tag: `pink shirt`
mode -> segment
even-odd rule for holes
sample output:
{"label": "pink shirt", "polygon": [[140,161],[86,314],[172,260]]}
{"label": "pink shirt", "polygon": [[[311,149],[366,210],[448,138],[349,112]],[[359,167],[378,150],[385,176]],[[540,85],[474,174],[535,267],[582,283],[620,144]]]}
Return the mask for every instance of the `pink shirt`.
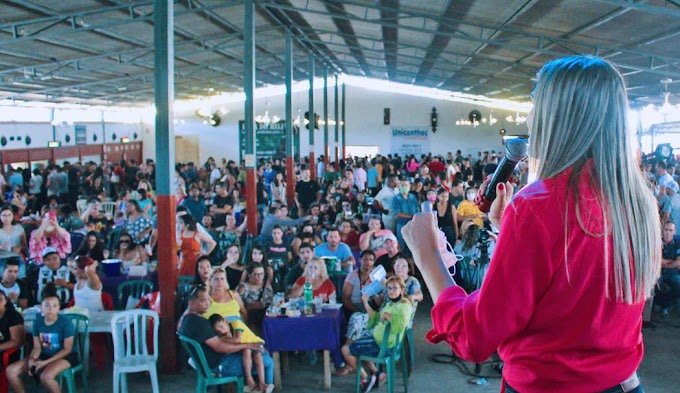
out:
{"label": "pink shirt", "polygon": [[55,234],[49,237],[49,245],[48,242],[48,237],[44,236],[39,240],[35,240],[34,231],[30,237],[29,244],[30,258],[35,259],[35,265],[42,265],[43,261],[42,257],[42,253],[45,248],[49,246],[56,248],[60,258],[63,259],[67,257],[67,255],[71,253],[71,248],[70,235],[67,231],[63,239]]}
{"label": "pink shirt", "polygon": [[[573,200],[569,202],[567,225],[569,230],[565,240],[564,219],[569,169],[554,178],[530,185],[517,195],[504,214],[500,235],[482,288],[468,295],[460,287],[450,287],[442,293],[432,311],[433,329],[426,337],[432,342],[447,341],[458,356],[470,361],[483,362],[497,349],[504,362],[503,377],[510,386],[523,393],[599,392],[621,383],[633,374],[643,358],[643,344],[641,331],[643,303],[628,305],[605,299],[604,238],[587,235],[577,222]],[[595,233],[601,233],[603,224],[602,214],[587,183],[588,173],[579,179],[581,217],[586,228]],[[569,280],[565,264],[565,243],[568,247]]]}

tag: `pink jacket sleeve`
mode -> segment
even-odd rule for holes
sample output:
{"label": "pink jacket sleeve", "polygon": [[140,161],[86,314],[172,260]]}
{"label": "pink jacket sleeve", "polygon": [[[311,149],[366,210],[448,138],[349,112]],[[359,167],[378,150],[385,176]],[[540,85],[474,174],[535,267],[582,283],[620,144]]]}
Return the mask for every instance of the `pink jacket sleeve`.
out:
{"label": "pink jacket sleeve", "polygon": [[456,286],[448,288],[439,297],[432,311],[433,328],[426,336],[431,343],[446,341],[458,356],[471,362],[484,362],[505,340],[520,335],[534,313],[536,305],[550,284],[553,271],[550,259],[550,241],[547,229],[541,220],[540,215],[530,210],[515,198],[504,214],[501,231],[490,266],[481,289],[467,295],[463,289]]}

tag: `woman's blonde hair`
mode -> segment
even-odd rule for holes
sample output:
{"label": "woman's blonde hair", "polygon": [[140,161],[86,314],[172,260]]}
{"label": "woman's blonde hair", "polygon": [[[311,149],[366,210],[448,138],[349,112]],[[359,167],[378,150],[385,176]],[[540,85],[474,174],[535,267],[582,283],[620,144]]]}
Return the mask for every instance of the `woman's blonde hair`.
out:
{"label": "woman's blonde hair", "polygon": [[[611,299],[613,290],[615,299],[630,304],[639,302],[651,296],[660,270],[661,252],[661,236],[655,199],[646,184],[633,153],[631,134],[627,120],[628,103],[624,79],[611,63],[597,57],[575,56],[558,59],[547,63],[539,72],[533,96],[535,102],[533,122],[530,131],[530,179],[548,179],[572,167],[568,197],[574,199],[577,218],[580,226],[590,236],[604,236],[606,297]],[[595,174],[591,180],[591,187],[598,196],[604,219],[604,233],[595,234],[586,229],[579,208],[578,180],[591,158]],[[610,240],[613,247],[613,274],[610,270]],[[565,234],[565,263],[567,260],[567,238]]]}
{"label": "woman's blonde hair", "polygon": [[319,271],[323,280],[329,279],[329,278],[325,261],[323,259],[314,257],[310,262],[307,263],[307,264],[304,271],[303,276],[308,277],[310,276],[311,272],[310,273],[310,268],[311,264],[316,263],[319,267]]}
{"label": "woman's blonde hair", "polygon": [[[216,274],[224,274],[226,278],[226,270],[220,267],[217,267],[213,269],[209,277],[208,283],[210,283]],[[226,284],[227,290],[231,289],[229,285],[228,280],[224,280],[226,281]],[[208,287],[209,288],[210,288],[209,284]]]}

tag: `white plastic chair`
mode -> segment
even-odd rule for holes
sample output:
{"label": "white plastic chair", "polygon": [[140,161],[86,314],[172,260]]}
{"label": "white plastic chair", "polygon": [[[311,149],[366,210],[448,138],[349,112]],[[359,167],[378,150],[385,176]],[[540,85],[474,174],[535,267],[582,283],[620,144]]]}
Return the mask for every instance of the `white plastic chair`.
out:
{"label": "white plastic chair", "polygon": [[87,208],[87,199],[78,199],[76,205],[78,211],[78,215],[80,216],[84,213]]}
{"label": "white plastic chair", "polygon": [[[120,393],[122,388],[122,393],[128,393],[126,373],[132,373],[149,371],[153,393],[159,393],[159,388],[157,375],[158,345],[159,317],[156,312],[149,310],[136,309],[117,313],[111,321],[111,328],[114,346],[113,393]],[[149,350],[147,340],[150,322],[153,323],[153,352]]]}
{"label": "white plastic chair", "polygon": [[111,214],[111,216],[113,216],[116,209],[116,203],[114,202],[102,202],[104,203],[100,203],[100,211],[102,212]]}

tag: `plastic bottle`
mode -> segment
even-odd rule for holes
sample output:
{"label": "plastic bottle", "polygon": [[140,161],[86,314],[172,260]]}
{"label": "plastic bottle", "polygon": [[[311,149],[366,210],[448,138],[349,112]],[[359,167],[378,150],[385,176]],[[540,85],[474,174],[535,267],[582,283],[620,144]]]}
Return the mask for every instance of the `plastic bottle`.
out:
{"label": "plastic bottle", "polygon": [[312,284],[310,281],[306,281],[304,285],[304,289],[305,309],[305,314],[311,314],[313,311],[313,291]]}

